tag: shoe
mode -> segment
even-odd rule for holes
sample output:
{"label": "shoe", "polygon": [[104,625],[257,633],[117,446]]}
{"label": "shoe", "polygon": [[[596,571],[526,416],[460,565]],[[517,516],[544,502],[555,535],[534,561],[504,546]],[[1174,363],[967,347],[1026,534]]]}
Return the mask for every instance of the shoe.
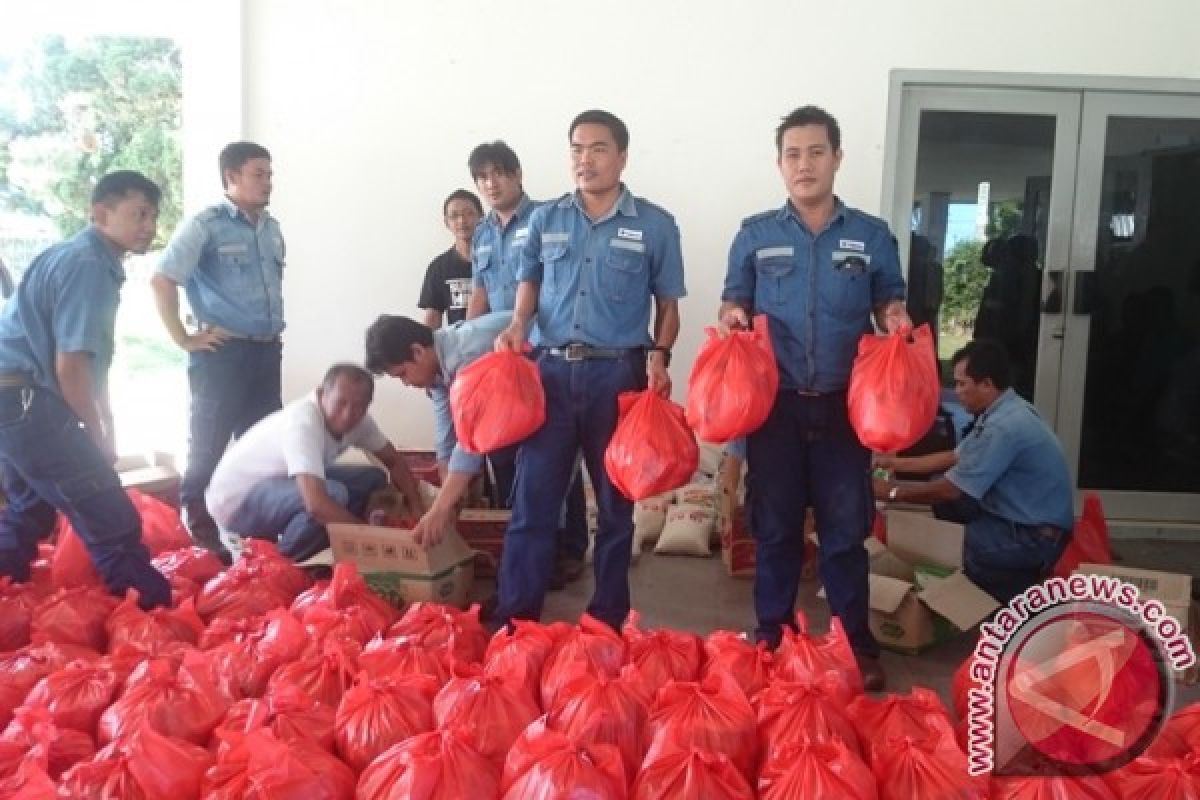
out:
{"label": "shoe", "polygon": [[886,685],[886,675],[878,657],[873,657],[855,654],[856,659],[863,681],[864,690],[868,692],[882,692]]}
{"label": "shoe", "polygon": [[193,505],[184,507],[182,515],[183,523],[195,544],[210,551],[226,566],[230,566],[232,562],[232,556],[222,543],[218,527],[205,508],[201,505],[197,506]]}

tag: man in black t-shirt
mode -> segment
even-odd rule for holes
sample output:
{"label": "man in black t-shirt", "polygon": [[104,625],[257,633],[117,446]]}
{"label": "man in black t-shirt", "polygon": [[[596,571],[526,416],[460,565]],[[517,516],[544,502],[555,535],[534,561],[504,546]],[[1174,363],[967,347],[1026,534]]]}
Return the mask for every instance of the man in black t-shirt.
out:
{"label": "man in black t-shirt", "polygon": [[427,269],[420,295],[418,307],[424,310],[424,323],[432,329],[440,328],[445,314],[448,325],[465,319],[472,285],[471,246],[473,233],[483,214],[482,206],[478,197],[470,191],[459,189],[449,195],[443,204],[444,224],[455,237],[454,245],[431,262]]}

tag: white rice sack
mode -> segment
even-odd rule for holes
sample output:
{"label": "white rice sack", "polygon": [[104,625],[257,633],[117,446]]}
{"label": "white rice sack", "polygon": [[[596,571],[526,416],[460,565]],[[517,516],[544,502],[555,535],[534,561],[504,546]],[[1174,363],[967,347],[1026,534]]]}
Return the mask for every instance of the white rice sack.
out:
{"label": "white rice sack", "polygon": [[697,473],[710,477],[715,476],[719,471],[724,455],[723,446],[705,442],[701,442],[699,446],[699,457],[697,469]]}
{"label": "white rice sack", "polygon": [[675,491],[675,502],[679,505],[689,505],[706,507],[715,511],[717,503],[717,486],[711,479],[703,482],[690,483]]}
{"label": "white rice sack", "polygon": [[668,509],[666,521],[654,551],[659,554],[702,556],[711,556],[710,542],[715,526],[715,509],[701,505],[675,504]]}

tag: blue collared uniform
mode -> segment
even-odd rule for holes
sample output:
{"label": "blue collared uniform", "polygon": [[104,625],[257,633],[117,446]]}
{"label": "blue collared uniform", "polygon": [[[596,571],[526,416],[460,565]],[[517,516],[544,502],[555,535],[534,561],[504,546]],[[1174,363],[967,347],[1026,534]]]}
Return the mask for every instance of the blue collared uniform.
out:
{"label": "blue collared uniform", "polygon": [[190,352],[188,372],[191,397],[189,460],[181,486],[181,502],[193,515],[203,509],[204,491],[231,436],[239,437],[261,418],[281,408],[281,344],[279,337],[285,326],[282,289],[286,249],[278,221],[263,210],[255,222],[227,199],[205,209],[179,226],[161,257],[158,272],[184,288],[197,323],[205,327],[220,327],[234,337],[213,352]]}
{"label": "blue collared uniform", "polygon": [[496,212],[491,210],[476,228],[472,242],[472,267],[474,287],[486,291],[490,312],[514,310],[518,283],[517,272],[521,250],[527,241],[529,233],[529,220],[537,204],[523,193],[515,212],[506,225],[502,225]]}
{"label": "blue collared uniform", "polygon": [[[590,220],[574,193],[543,204],[533,212],[516,276],[537,285],[539,296],[536,320],[541,346],[535,351],[546,398],[546,423],[522,444],[515,483],[512,521],[507,532],[500,573],[498,619],[539,618],[554,561],[555,533],[577,454],[581,450],[596,491],[599,519],[593,555],[595,590],[587,611],[616,628],[624,621],[630,606],[628,574],[632,542],[632,504],[609,482],[602,457],[617,424],[617,395],[645,388],[645,347],[651,343],[649,329],[653,299],[674,300],[685,294],[678,228],[669,213],[623,189],[614,206],[601,220]],[[557,349],[569,344],[581,344],[603,349],[593,357],[569,361]]]}
{"label": "blue collared uniform", "polygon": [[122,488],[112,465],[87,433],[63,397],[56,373],[56,356],[61,353],[85,353],[90,356],[91,372],[97,391],[104,391],[113,354],[115,318],[126,273],[98,230],[91,227],[40,254],[29,267],[15,293],[0,313],[0,481],[8,504],[0,513],[0,574],[26,582],[39,539],[50,533],[57,509],[68,517],[109,589],[122,595],[128,588],[137,588],[143,608],[170,603],[170,585],[151,565],[149,554],[141,541],[141,520]]}
{"label": "blue collared uniform", "polygon": [[782,625],[791,625],[803,555],[802,518],[811,505],[821,537],[820,570],[831,610],[840,617],[855,651],[873,657],[879,649],[867,625],[867,557],[862,545],[874,511],[869,478],[869,457],[848,423],[845,390],[860,337],[872,331],[871,312],[905,295],[896,244],[885,222],[835,200],[834,212],[823,230],[810,231],[789,204],[745,219],[731,246],[722,298],[766,316],[780,374],[780,390],[766,423],[747,438],[749,516],[758,551],[754,594],[760,639],[778,643]]}

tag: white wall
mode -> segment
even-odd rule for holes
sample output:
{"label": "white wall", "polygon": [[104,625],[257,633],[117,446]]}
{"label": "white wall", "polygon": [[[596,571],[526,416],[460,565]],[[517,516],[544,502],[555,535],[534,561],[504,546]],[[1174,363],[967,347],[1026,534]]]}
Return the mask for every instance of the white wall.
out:
{"label": "white wall", "polygon": [[[1009,71],[1200,78],[1200,19],[1195,0],[1015,0],[990,4],[945,0],[896,2],[772,0],[736,3],[713,0],[615,0],[602,4],[541,0],[502,3],[477,0],[443,3],[376,0],[243,0],[244,134],[272,148],[277,176],[274,206],[289,242],[284,390],[289,398],[313,385],[331,360],[361,358],[363,329],[380,312],[413,313],[421,277],[428,261],[450,243],[440,221],[440,201],[454,187],[471,185],[464,163],[469,150],[483,139],[504,138],[518,151],[531,195],[541,199],[569,190],[565,129],[575,112],[591,107],[607,108],[626,120],[632,135],[627,184],[674,213],[682,230],[690,296],[682,306],[684,325],[673,375],[681,399],[690,361],[717,306],[728,243],[742,217],[782,202],[771,136],[779,117],[797,105],[813,101],[837,115],[843,127],[845,158],[837,190],[849,203],[879,212],[889,73],[894,68]],[[424,397],[389,380],[382,383],[374,411],[398,443],[429,444],[431,412]]]}

